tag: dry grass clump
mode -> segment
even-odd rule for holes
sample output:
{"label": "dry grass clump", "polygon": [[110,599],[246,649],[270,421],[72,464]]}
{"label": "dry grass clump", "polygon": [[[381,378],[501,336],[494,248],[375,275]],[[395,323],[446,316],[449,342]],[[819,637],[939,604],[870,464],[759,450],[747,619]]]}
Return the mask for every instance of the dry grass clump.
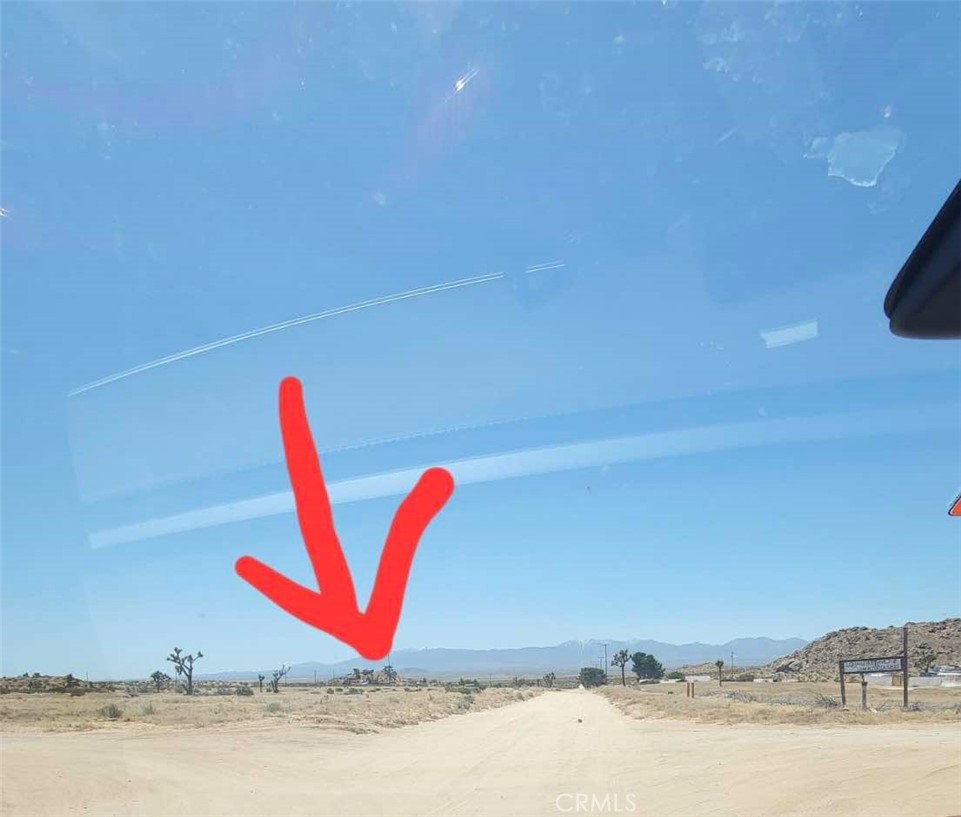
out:
{"label": "dry grass clump", "polygon": [[76,697],[54,693],[35,692],[25,693],[11,692],[0,697],[0,723],[4,732],[56,732],[113,729],[206,728],[263,722],[286,722],[358,733],[372,732],[510,704],[533,697],[540,690],[499,688],[459,692],[437,687],[404,689],[398,686],[372,687],[292,687],[277,694],[254,691],[254,695],[200,695],[190,697],[170,691],[131,695],[118,691]]}
{"label": "dry grass clump", "polygon": [[837,684],[813,682],[790,684],[727,683],[721,688],[706,684],[696,684],[694,699],[686,698],[684,684],[637,687],[607,686],[598,691],[629,716],[645,719],[669,718],[690,720],[702,723],[734,724],[847,725],[925,723],[961,720],[961,688],[924,688],[909,690],[911,704],[906,712],[901,706],[901,689],[870,687],[868,693],[869,711],[860,711],[860,688],[849,689],[847,707],[842,709]]}

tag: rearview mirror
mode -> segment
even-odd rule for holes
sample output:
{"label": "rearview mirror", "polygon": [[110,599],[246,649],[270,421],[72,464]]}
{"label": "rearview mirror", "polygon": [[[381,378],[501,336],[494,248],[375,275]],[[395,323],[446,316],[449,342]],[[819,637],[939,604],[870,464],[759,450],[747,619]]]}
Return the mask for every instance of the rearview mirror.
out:
{"label": "rearview mirror", "polygon": [[960,182],[947,199],[891,285],[884,302],[884,311],[890,321],[890,329],[896,335],[909,338],[961,338],[961,191]]}

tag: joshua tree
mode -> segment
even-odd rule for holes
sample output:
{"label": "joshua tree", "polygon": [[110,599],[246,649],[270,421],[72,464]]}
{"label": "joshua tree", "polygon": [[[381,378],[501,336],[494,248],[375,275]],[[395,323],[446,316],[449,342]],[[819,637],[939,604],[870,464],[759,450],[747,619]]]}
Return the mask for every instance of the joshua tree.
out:
{"label": "joshua tree", "polygon": [[262,674],[258,674],[259,692],[263,692],[263,683],[266,677]]}
{"label": "joshua tree", "polygon": [[550,672],[544,675],[544,680],[545,686],[549,687],[553,687],[556,677],[554,672]]}
{"label": "joshua tree", "polygon": [[174,664],[178,679],[181,674],[185,676],[187,685],[186,694],[193,695],[193,671],[195,661],[203,657],[202,651],[198,651],[196,656],[190,654],[184,655],[180,648],[175,647],[172,653],[166,660]]}
{"label": "joshua tree", "polygon": [[718,676],[719,686],[722,686],[722,672],[724,664],[723,660],[718,659],[715,663],[718,671]]}
{"label": "joshua tree", "polygon": [[626,649],[622,649],[614,654],[611,664],[620,667],[622,678],[622,686],[626,686],[626,681],[625,668],[626,664],[630,659],[629,653]]}
{"label": "joshua tree", "polygon": [[287,675],[291,668],[288,666],[282,665],[281,669],[272,672],[272,678],[270,682],[271,691],[275,693],[279,693],[279,686],[280,682]]}
{"label": "joshua tree", "polygon": [[158,693],[161,691],[163,684],[167,681],[171,680],[167,674],[159,670],[154,671],[150,677],[154,682],[156,686],[156,690]]}
{"label": "joshua tree", "polygon": [[383,672],[387,679],[389,683],[394,683],[399,675],[389,662],[383,669]]}

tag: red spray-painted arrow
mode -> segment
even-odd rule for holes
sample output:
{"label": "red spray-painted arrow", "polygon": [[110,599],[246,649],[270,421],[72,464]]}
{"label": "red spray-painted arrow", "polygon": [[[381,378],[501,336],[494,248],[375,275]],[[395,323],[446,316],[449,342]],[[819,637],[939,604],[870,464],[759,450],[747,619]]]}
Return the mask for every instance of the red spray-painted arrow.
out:
{"label": "red spray-painted arrow", "polygon": [[290,614],[352,646],[366,659],[379,660],[389,653],[398,623],[413,557],[423,531],[453,493],[454,481],[449,472],[440,468],[429,468],[397,509],[386,540],[367,610],[362,614],[358,607],[352,577],[335,531],[330,504],[319,460],[306,417],[301,384],[296,378],[288,377],[280,384],[280,420],[287,467],[293,491],[300,529],[320,592],[316,592],[293,581],[251,556],[242,556],[235,565],[238,575]]}

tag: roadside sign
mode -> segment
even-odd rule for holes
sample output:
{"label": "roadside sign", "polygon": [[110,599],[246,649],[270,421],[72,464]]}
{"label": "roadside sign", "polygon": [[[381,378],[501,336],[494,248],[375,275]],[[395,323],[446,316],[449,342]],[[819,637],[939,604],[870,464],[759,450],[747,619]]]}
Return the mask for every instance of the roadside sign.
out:
{"label": "roadside sign", "polygon": [[845,674],[864,673],[893,672],[902,670],[903,656],[896,656],[894,657],[887,657],[860,659],[841,661],[841,672]]}
{"label": "roadside sign", "polygon": [[853,659],[841,659],[838,663],[838,667],[842,707],[846,706],[846,697],[845,676],[849,674],[859,674],[861,678],[861,710],[867,709],[867,682],[865,675],[871,673],[896,672],[901,673],[901,680],[903,703],[904,708],[908,708],[908,633],[906,625],[902,629],[902,655]]}

